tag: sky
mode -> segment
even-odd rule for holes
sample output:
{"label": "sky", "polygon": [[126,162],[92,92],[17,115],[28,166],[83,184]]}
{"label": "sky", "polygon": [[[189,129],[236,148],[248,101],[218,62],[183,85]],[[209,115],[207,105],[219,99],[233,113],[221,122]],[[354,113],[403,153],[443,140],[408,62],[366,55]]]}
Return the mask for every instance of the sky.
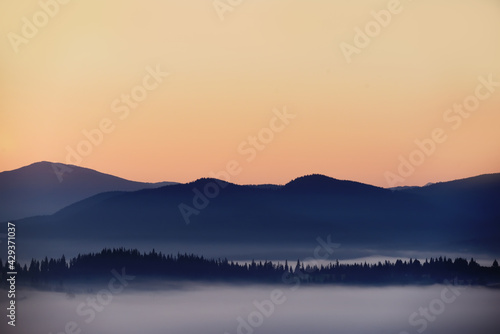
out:
{"label": "sky", "polygon": [[0,105],[0,171],[15,169],[39,161],[68,163],[139,181],[168,181],[187,182],[206,176],[219,176],[237,184],[273,183],[282,184],[302,175],[315,173],[382,186],[418,185],[500,171],[500,2],[496,0],[461,1],[453,0],[423,1],[271,0],[164,0],[134,1],[20,0],[0,2]]}

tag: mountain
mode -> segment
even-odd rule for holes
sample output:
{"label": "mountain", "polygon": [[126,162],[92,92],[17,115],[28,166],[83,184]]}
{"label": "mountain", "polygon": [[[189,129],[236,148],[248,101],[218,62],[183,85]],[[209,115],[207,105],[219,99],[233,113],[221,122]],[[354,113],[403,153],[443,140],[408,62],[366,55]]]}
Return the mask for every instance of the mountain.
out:
{"label": "mountain", "polygon": [[91,169],[70,165],[47,162],[39,162],[15,170],[0,172],[0,221],[13,220],[30,216],[51,214],[73,203],[102,192],[113,191],[133,191],[146,188],[153,188],[173,184],[168,182],[156,183],[146,183],[130,181],[110,175],[101,173]]}
{"label": "mountain", "polygon": [[355,182],[339,180],[322,175],[311,175],[298,178],[282,186],[241,186],[215,179],[201,179],[193,182],[131,192],[116,191],[99,194],[68,206],[50,216],[28,218],[17,221],[18,233],[29,240],[58,240],[94,243],[100,241],[104,244],[111,241],[133,245],[141,241],[148,245],[189,244],[201,247],[231,245],[237,251],[245,246],[266,249],[283,246],[293,250],[314,245],[318,237],[329,236],[344,248],[437,251],[470,251],[493,254],[500,253],[500,173],[395,191]]}

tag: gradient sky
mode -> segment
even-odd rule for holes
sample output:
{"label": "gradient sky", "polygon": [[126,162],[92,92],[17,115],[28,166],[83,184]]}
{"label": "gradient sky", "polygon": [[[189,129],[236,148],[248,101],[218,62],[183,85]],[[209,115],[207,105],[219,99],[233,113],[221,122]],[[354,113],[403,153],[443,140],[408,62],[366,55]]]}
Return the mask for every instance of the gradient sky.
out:
{"label": "gradient sky", "polygon": [[[22,36],[23,18],[44,20],[39,1],[0,1],[0,54],[0,170],[10,170],[41,160],[67,163],[67,146],[74,148],[85,138],[81,131],[97,128],[103,119],[108,119],[115,125],[78,165],[134,180],[187,182],[224,169],[229,161],[236,160],[242,169],[230,179],[235,183],[284,183],[300,175],[316,173],[388,187],[385,172],[397,173],[400,155],[407,158],[417,148],[414,139],[430,138],[434,128],[442,128],[447,138],[399,185],[417,185],[500,171],[500,86],[455,129],[442,118],[447,109],[474,94],[479,76],[492,77],[500,83],[500,2],[496,0],[400,1],[400,13],[392,15],[390,23],[348,62],[339,47],[342,42],[354,45],[355,30],[374,20],[370,12],[386,9],[391,1],[370,1],[244,0],[220,18],[211,0],[73,1],[63,4],[38,32],[15,50],[10,40],[14,33]],[[142,83],[147,68],[158,66],[171,74],[122,120],[112,109],[113,101]],[[274,117],[273,109],[284,110],[297,116],[249,161],[250,154],[240,154],[237,147],[249,148],[248,136],[257,135]]]}

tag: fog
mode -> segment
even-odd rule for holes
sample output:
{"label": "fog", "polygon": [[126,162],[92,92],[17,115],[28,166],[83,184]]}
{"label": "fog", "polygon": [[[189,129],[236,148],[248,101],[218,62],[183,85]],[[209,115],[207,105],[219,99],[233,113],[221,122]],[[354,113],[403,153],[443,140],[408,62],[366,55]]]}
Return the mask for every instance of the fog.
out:
{"label": "fog", "polygon": [[[5,314],[0,325],[0,333],[98,333],[102,334],[219,333],[246,333],[334,334],[391,333],[429,333],[446,334],[465,333],[498,334],[500,326],[500,290],[478,287],[436,285],[425,287],[374,287],[263,285],[170,284],[160,283],[156,285],[132,282],[119,291],[111,293],[107,284],[89,289],[73,288],[76,293],[18,290],[16,327],[7,326]],[[0,300],[3,312],[7,299],[5,290],[0,290]]]}

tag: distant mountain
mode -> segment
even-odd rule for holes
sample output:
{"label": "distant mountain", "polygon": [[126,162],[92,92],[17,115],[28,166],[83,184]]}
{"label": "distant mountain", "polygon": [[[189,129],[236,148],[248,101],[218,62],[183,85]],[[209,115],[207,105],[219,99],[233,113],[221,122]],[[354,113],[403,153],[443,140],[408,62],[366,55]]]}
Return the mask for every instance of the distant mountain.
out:
{"label": "distant mountain", "polygon": [[322,175],[311,175],[298,178],[283,186],[241,186],[214,179],[201,179],[194,182],[131,192],[114,192],[102,193],[66,207],[51,216],[22,219],[17,222],[18,233],[25,238],[34,240],[101,241],[176,243],[203,245],[231,245],[267,248],[282,245],[298,249],[306,244],[314,244],[317,238],[329,236],[343,247],[370,249],[444,251],[470,251],[496,254],[500,253],[500,174],[494,174],[395,191],[355,182],[338,180]]}
{"label": "distant mountain", "polygon": [[389,188],[387,188],[394,191],[407,190],[413,188],[420,188],[417,186],[398,186]]}
{"label": "distant mountain", "polygon": [[169,182],[153,183],[134,182],[110,175],[101,173],[91,169],[70,165],[47,162],[39,162],[15,170],[0,172],[0,221],[12,220],[30,216],[51,214],[73,203],[102,192],[113,191],[133,191],[148,188],[153,188],[173,184]]}

